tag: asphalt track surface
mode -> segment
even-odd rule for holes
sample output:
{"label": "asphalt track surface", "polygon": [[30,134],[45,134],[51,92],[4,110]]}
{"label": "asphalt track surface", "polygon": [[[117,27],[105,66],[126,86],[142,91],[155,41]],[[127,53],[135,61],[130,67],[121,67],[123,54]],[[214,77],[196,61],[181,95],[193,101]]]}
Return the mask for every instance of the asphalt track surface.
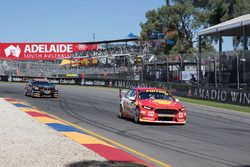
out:
{"label": "asphalt track surface", "polygon": [[[187,125],[160,125],[150,124],[138,125],[129,120],[118,119],[119,101],[118,90],[114,89],[96,87],[64,86],[58,86],[59,90],[59,98],[33,98],[24,96],[23,93],[24,84],[8,83],[0,82],[0,97],[21,99],[37,107],[42,110],[52,114],[81,127],[87,129],[135,150],[155,159],[174,167],[250,167],[250,114],[225,110],[183,103],[187,110],[187,117],[188,115]],[[154,165],[161,166],[155,162]]]}

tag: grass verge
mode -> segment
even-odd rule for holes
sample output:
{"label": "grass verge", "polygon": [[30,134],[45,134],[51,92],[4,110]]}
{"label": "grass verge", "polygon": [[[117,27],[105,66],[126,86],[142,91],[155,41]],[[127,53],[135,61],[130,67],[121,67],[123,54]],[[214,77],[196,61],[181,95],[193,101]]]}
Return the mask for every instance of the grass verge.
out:
{"label": "grass verge", "polygon": [[181,101],[190,103],[203,105],[215,107],[220,108],[232,110],[244,112],[246,112],[250,113],[250,107],[246,106],[244,106],[229,104],[222,103],[211,101],[202,100],[194,99],[186,98],[182,97],[178,97]]}

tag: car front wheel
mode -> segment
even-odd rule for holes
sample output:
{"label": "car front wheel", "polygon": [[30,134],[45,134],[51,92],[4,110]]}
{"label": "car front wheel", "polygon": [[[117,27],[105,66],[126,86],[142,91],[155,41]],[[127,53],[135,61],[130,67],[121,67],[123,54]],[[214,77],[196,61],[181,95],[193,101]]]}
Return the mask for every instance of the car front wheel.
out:
{"label": "car front wheel", "polygon": [[31,97],[34,97],[34,90],[32,90],[31,93]]}
{"label": "car front wheel", "polygon": [[51,95],[52,98],[58,98],[58,95],[52,94],[54,95]]}
{"label": "car front wheel", "polygon": [[136,123],[140,123],[140,113],[139,108],[137,108],[135,109],[134,118],[134,122]]}
{"label": "car front wheel", "polygon": [[120,105],[119,118],[124,118],[124,115],[122,105]]}
{"label": "car front wheel", "polygon": [[24,93],[25,96],[27,96],[27,90],[25,90]]}

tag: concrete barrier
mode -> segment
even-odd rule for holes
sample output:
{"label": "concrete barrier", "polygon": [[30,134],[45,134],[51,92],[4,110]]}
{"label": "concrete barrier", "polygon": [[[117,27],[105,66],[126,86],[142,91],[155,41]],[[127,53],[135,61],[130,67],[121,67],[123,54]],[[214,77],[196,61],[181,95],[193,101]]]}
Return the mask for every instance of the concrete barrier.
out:
{"label": "concrete barrier", "polygon": [[[98,86],[118,88],[124,88],[128,89],[136,87],[160,87],[168,89],[172,94],[178,96],[198,99],[215,101],[218,102],[233,104],[248,106],[250,106],[250,91],[237,89],[230,89],[210,87],[201,87],[194,85],[176,83],[158,82],[141,81],[129,80],[107,79],[93,78],[83,78],[85,79],[77,78],[52,78],[48,77],[47,79],[52,83],[56,84],[71,85],[94,86]],[[0,81],[19,82],[24,82],[28,79],[34,78],[35,77],[19,76],[0,76]]]}

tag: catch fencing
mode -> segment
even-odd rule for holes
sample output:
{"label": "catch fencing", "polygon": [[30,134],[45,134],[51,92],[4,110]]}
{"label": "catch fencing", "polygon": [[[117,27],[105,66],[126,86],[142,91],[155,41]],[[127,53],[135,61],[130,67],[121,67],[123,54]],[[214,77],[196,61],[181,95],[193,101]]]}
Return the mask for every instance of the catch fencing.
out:
{"label": "catch fencing", "polygon": [[[129,52],[119,53],[123,50],[118,50],[118,54],[113,54],[117,51],[113,50],[111,55],[102,55],[106,53],[105,51],[96,51],[103,56],[97,56],[98,63],[92,66],[90,65],[82,66],[60,65],[62,60],[50,61],[16,61],[0,60],[0,75],[18,76],[61,77],[65,77],[69,74],[75,74],[75,76],[79,76],[83,73],[89,78],[121,79],[147,81],[154,81],[172,83],[186,83],[205,87],[228,88],[250,90],[250,55],[248,51],[243,52],[241,51],[233,51],[223,52],[220,56],[218,52],[202,53],[201,58],[201,65],[199,68],[199,60],[200,56],[197,54],[184,54],[162,55],[155,56],[154,54],[148,53]],[[93,51],[87,52],[89,57],[95,56],[98,54]],[[199,75],[199,71],[201,71],[201,75]]]}

